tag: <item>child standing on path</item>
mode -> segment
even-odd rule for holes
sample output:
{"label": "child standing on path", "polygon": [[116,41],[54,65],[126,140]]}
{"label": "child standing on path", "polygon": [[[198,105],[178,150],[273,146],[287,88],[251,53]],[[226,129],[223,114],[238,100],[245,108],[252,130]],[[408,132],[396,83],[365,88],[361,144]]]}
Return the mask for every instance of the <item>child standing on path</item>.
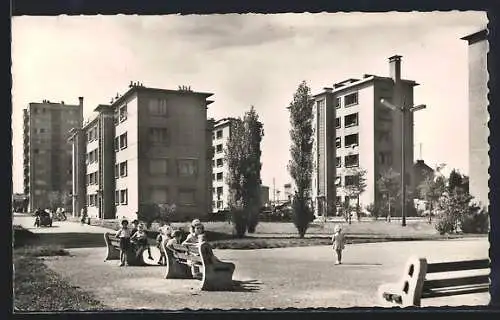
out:
{"label": "child standing on path", "polygon": [[129,247],[131,234],[130,235],[130,231],[128,227],[128,221],[124,219],[121,223],[122,227],[119,229],[115,235],[115,237],[120,239],[120,262],[121,260],[120,266],[125,266],[127,262],[127,252]]}
{"label": "child standing on path", "polygon": [[332,238],[333,248],[334,252],[335,250],[337,260],[335,264],[337,265],[342,263],[342,251],[345,247],[345,243],[346,241],[345,236],[342,231],[342,227],[340,225],[336,225],[334,230],[334,234]]}

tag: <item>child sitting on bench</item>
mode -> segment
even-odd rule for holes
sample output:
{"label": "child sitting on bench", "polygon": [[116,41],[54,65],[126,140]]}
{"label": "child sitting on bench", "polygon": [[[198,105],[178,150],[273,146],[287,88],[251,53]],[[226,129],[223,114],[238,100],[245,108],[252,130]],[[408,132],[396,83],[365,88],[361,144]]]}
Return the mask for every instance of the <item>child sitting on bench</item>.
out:
{"label": "child sitting on bench", "polygon": [[147,234],[146,233],[144,229],[144,225],[142,223],[137,226],[137,231],[132,235],[131,240],[140,246],[146,249],[147,249],[149,257],[147,257],[151,260],[153,260],[153,258],[151,254],[151,250],[148,244]]}

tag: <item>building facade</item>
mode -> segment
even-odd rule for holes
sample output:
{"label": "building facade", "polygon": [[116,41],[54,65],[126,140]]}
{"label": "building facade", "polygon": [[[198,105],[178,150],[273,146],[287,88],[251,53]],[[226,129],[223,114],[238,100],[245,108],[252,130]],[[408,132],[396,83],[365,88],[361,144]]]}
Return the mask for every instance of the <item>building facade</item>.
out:
{"label": "building facade", "polygon": [[489,197],[488,199],[489,188],[488,184],[489,176],[488,170],[489,166],[489,145],[488,141],[489,133],[488,123],[489,119],[488,106],[488,81],[489,77],[487,67],[487,55],[489,48],[487,37],[487,30],[482,30],[462,38],[468,42],[468,60],[469,78],[468,82],[469,92],[468,91],[469,101],[469,189],[471,194],[480,203],[485,206],[489,206]]}
{"label": "building facade", "polygon": [[214,122],[211,138],[211,144],[213,148],[212,171],[212,212],[215,213],[220,211],[229,210],[229,188],[227,184],[228,165],[225,159],[225,149],[228,141],[231,135],[233,125],[239,120],[235,118],[225,118]]}
{"label": "building facade", "polygon": [[83,97],[80,96],[78,105],[68,105],[63,102],[56,103],[45,100],[40,103],[30,103],[28,107],[23,110],[23,176],[24,192],[29,198],[28,210],[33,211],[39,208],[45,208],[55,206],[64,206],[67,211],[72,210],[70,202],[72,191],[72,146],[67,142],[71,128],[81,126],[83,118]]}
{"label": "building facade", "polygon": [[86,136],[84,149],[86,154],[85,174],[87,182],[85,201],[89,214],[101,218],[122,218],[135,219],[139,211],[145,212],[153,205],[167,205],[175,209],[176,214],[188,219],[209,213],[211,201],[209,168],[211,159],[210,148],[206,143],[211,140],[210,124],[207,120],[207,107],[212,101],[207,100],[211,93],[194,92],[186,89],[173,90],[150,88],[135,84],[131,85],[127,92],[113,100],[110,106],[98,106],[99,116],[83,128],[82,133]]}
{"label": "building facade", "polygon": [[[385,77],[365,74],[362,79],[350,79],[334,84],[333,88],[324,88],[323,92],[314,96],[313,119],[314,134],[313,157],[312,202],[316,216],[335,215],[340,204],[345,201],[356,203],[358,199],[354,197],[347,191],[351,185],[357,184],[357,176],[361,169],[366,171],[366,189],[358,198],[363,210],[368,204],[380,201],[382,196],[378,190],[376,182],[386,169],[392,168],[395,172],[401,172],[401,156],[402,136],[406,138],[405,159],[407,176],[412,177],[413,157],[413,114],[407,113],[405,119],[405,135],[402,134],[402,115],[385,107],[379,101],[384,99],[398,106],[413,106],[413,88],[418,85],[415,81],[401,79],[401,56],[389,57],[389,77]],[[407,178],[408,184],[411,185],[411,178]]]}

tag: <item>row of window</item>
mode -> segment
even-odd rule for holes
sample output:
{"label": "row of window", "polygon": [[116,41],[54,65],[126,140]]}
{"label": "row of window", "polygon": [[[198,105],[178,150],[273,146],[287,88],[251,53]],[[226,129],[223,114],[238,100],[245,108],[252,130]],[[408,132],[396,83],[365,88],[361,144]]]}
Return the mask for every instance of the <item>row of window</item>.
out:
{"label": "row of window", "polygon": [[115,152],[117,152],[126,148],[127,148],[128,144],[127,137],[127,132],[124,133],[114,139],[114,148]]}
{"label": "row of window", "polygon": [[[166,99],[161,99],[153,98],[149,100],[148,107],[149,115],[156,116],[168,116],[168,112],[167,101]],[[127,110],[127,105],[120,106],[115,113],[115,124],[121,123],[126,120],[128,115]]]}
{"label": "row of window", "polygon": [[[165,204],[170,202],[170,189],[167,187],[156,187],[148,189],[149,200],[150,202],[160,204]],[[177,201],[179,205],[187,206],[196,204],[196,191],[193,189],[189,189],[181,188],[177,190]]]}
{"label": "row of window", "polygon": [[98,195],[96,194],[91,194],[87,195],[87,203],[89,207],[97,207],[98,205]]}
{"label": "row of window", "polygon": [[224,163],[224,160],[222,158],[218,158],[220,159],[213,160],[213,167],[222,167]]}
{"label": "row of window", "polygon": [[128,191],[127,189],[123,189],[121,190],[115,190],[115,205],[127,205],[128,203]]}
{"label": "row of window", "polygon": [[96,162],[98,162],[98,150],[97,148],[86,154],[86,163],[89,164]]}
{"label": "row of window", "polygon": [[[358,113],[355,113],[351,114],[344,116],[344,127],[346,128],[359,125],[359,120]],[[336,129],[341,128],[341,119],[340,117],[335,119],[336,123]]]}
{"label": "row of window", "polygon": [[[359,154],[356,154],[352,155],[348,155],[344,157],[344,163],[345,167],[358,167],[359,165]],[[343,165],[342,164],[341,157],[336,157],[336,167],[339,168]]]}
{"label": "row of window", "polygon": [[99,183],[99,171],[97,171],[86,175],[86,185],[98,185]]}
{"label": "row of window", "polygon": [[87,142],[91,142],[98,139],[98,129],[97,125],[95,125],[88,131],[86,137],[87,135]]}
{"label": "row of window", "polygon": [[222,153],[223,151],[223,144],[218,144],[215,149],[216,153]]}
{"label": "row of window", "polygon": [[[196,159],[177,159],[177,174],[182,177],[192,177],[197,175],[197,170],[198,164]],[[165,158],[160,159],[149,159],[149,174],[154,175],[170,175],[169,164],[169,159]],[[124,177],[128,176],[128,162],[124,161],[115,165],[114,172],[115,170],[115,178]]]}
{"label": "row of window", "polygon": [[335,107],[337,108],[341,108],[342,106],[342,101],[344,107],[350,107],[358,104],[358,92],[356,92],[344,96],[342,97],[337,97],[335,101]]}
{"label": "row of window", "polygon": [[[347,167],[358,167],[359,165],[359,154],[356,154],[352,155],[348,155],[344,157],[344,166]],[[392,165],[392,153],[390,152],[384,151],[386,152],[379,152],[378,155],[378,161],[380,164],[387,165]],[[339,168],[343,165],[342,164],[341,157],[336,157],[336,167]]]}
{"label": "row of window", "polygon": [[[359,136],[356,132],[356,134],[353,134],[344,136],[344,146],[347,148],[354,147],[358,145],[359,145]],[[336,137],[335,144],[337,149],[342,147],[342,137]]]}
{"label": "row of window", "polygon": [[217,131],[212,133],[212,140],[219,139],[223,138],[223,130],[217,130]]}
{"label": "row of window", "polygon": [[118,164],[115,164],[115,169],[114,167],[115,174],[115,178],[124,177],[126,177],[128,174],[128,170],[127,161],[125,161]]}
{"label": "row of window", "polygon": [[216,201],[212,201],[212,207],[215,208],[220,209],[224,209],[224,204],[223,200],[220,200]]}
{"label": "row of window", "polygon": [[218,173],[216,174],[212,174],[212,180],[215,181],[223,181],[223,173]]}
{"label": "row of window", "polygon": [[[344,183],[343,185],[346,187],[354,186],[358,185],[359,181],[359,175],[345,175],[344,178]],[[340,186],[342,185],[342,178],[341,176],[337,176],[335,180],[335,184],[336,186]]]}

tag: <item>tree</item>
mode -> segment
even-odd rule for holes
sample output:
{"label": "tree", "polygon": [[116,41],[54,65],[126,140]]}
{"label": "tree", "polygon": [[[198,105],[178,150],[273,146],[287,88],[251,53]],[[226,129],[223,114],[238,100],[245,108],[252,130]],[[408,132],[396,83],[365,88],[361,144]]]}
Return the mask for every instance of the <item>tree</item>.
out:
{"label": "tree", "polygon": [[473,197],[465,193],[458,190],[455,190],[451,192],[445,192],[442,197],[440,197],[438,204],[440,211],[436,225],[436,229],[442,234],[446,233],[457,232],[459,228],[460,224],[469,213],[471,209],[471,202]]}
{"label": "tree", "polygon": [[381,175],[377,181],[377,185],[379,189],[379,192],[383,195],[384,201],[388,209],[386,220],[390,223],[391,217],[391,211],[397,200],[401,192],[400,189],[400,173],[396,172],[391,168],[383,171]]}
{"label": "tree", "polygon": [[244,132],[244,137],[243,141],[244,150],[242,162],[242,171],[243,181],[242,190],[243,206],[248,213],[247,230],[250,233],[254,233],[257,225],[260,208],[260,190],[262,182],[261,179],[261,150],[260,145],[264,134],[263,129],[263,124],[259,121],[259,117],[252,105],[250,111],[246,112],[243,120]]}
{"label": "tree", "polygon": [[[345,194],[350,198],[354,198],[357,202],[355,208],[358,221],[360,220],[361,211],[360,202],[360,195],[365,192],[367,187],[366,178],[367,171],[361,168],[354,168],[350,170],[349,174],[354,177],[354,181],[350,184],[345,186],[344,189]],[[351,224],[351,218],[352,214],[349,211],[348,218],[348,223]]]}
{"label": "tree", "polygon": [[228,204],[231,211],[231,216],[236,236],[240,238],[244,236],[246,229],[248,219],[246,213],[243,209],[243,166],[242,159],[244,159],[244,146],[242,142],[244,138],[245,130],[242,120],[239,118],[232,122],[230,126],[231,134],[228,139],[225,150],[225,157],[228,168],[228,173],[226,177],[227,184],[229,188]]}
{"label": "tree", "polygon": [[291,128],[290,133],[292,144],[290,149],[291,155],[291,159],[288,166],[288,170],[296,186],[296,192],[293,201],[294,219],[294,223],[298,231],[300,238],[303,238],[311,221],[313,220],[313,212],[308,204],[309,192],[311,186],[313,161],[312,157],[313,137],[313,130],[312,126],[314,101],[311,95],[311,91],[304,80],[298,87],[289,106]]}
{"label": "tree", "polygon": [[239,118],[232,122],[231,126],[231,134],[227,142],[225,150],[225,156],[228,167],[227,183],[230,191],[228,201],[233,217],[235,233],[238,237],[243,237],[246,231],[253,233],[258,223],[258,217],[260,208],[261,166],[261,151],[260,146],[264,133],[262,124],[259,120],[258,115],[253,106],[245,114],[243,120]]}
{"label": "tree", "polygon": [[431,173],[425,176],[424,180],[417,187],[418,191],[424,200],[426,200],[429,205],[429,223],[432,223],[432,216],[434,213],[434,209],[437,203],[446,190],[446,178],[438,172],[436,173]]}
{"label": "tree", "polygon": [[453,169],[450,173],[448,180],[448,188],[447,186],[448,192],[452,192],[458,189],[461,189],[462,185],[462,175],[455,169]]}

